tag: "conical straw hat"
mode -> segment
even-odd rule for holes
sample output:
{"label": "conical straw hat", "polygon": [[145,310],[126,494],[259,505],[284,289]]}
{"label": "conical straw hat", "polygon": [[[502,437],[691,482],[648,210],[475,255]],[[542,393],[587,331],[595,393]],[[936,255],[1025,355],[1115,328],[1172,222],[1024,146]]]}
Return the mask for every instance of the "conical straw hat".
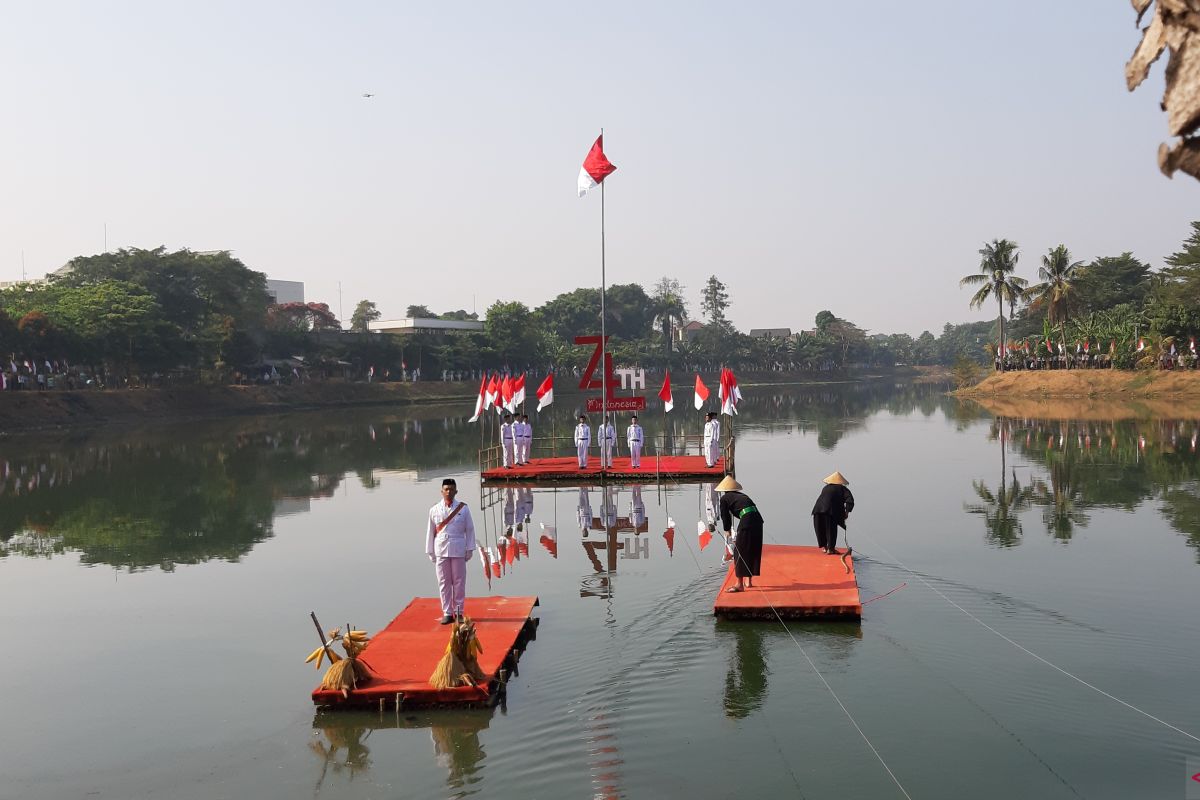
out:
{"label": "conical straw hat", "polygon": [[726,475],[720,483],[715,488],[715,490],[720,492],[731,491],[739,491],[744,487],[731,475]]}
{"label": "conical straw hat", "polygon": [[823,482],[827,484],[837,484],[849,486],[849,483],[838,470],[825,478]]}

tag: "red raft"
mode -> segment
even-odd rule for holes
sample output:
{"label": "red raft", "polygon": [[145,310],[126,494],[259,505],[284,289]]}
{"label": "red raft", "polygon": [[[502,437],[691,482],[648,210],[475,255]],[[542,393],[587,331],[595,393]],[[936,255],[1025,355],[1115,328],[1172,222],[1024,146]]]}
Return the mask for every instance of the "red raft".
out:
{"label": "red raft", "polygon": [[532,609],[539,604],[538,597],[493,597],[466,599],[464,613],[474,621],[478,640],[483,648],[479,663],[487,679],[484,684],[436,690],[427,681],[445,652],[452,626],[439,624],[441,608],[438,598],[416,598],[381,631],[372,638],[360,656],[374,676],[344,697],[341,692],[316,688],[312,693],[313,702],[319,706],[340,707],[369,706],[404,707],[437,706],[476,707],[494,705],[503,693],[506,675],[515,671],[517,661],[527,642],[534,638],[538,620],[531,618]]}
{"label": "red raft", "polygon": [[826,554],[818,547],[778,545],[764,545],[760,576],[753,579],[754,586],[736,594],[725,591],[738,583],[732,563],[714,603],[714,615],[732,619],[776,619],[776,615],[785,619],[804,618],[854,620],[861,619],[861,603],[852,558],[844,558]]}
{"label": "red raft", "polygon": [[[615,456],[613,466],[602,471],[607,480],[638,481],[661,479],[706,479],[719,480],[725,475],[725,458],[719,459],[714,466],[708,468],[702,455],[679,456],[643,456],[639,468],[631,467],[629,457]],[[481,479],[485,482],[508,481],[576,481],[600,478],[601,471],[598,457],[590,457],[586,468],[580,469],[576,457],[533,458],[528,464],[509,468],[498,467],[481,471]]]}

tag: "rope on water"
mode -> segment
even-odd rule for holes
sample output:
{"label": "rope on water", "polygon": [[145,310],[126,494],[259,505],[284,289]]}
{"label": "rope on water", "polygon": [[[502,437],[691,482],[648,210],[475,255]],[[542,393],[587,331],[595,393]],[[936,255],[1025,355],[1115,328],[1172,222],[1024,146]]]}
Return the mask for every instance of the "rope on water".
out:
{"label": "rope on water", "polygon": [[948,597],[894,556],[879,542],[872,541],[873,545],[878,546],[887,556],[891,560],[952,606],[986,629],[1026,654],[1086,687],[1196,742],[1200,742],[1199,737],[1165,721],[1105,691],[1035,653],[989,625]]}

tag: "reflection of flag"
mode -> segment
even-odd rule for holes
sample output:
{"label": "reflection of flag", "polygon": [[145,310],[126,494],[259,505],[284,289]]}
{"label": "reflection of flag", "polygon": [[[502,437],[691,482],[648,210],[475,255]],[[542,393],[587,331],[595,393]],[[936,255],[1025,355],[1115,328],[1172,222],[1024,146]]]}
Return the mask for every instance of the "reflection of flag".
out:
{"label": "reflection of flag", "polygon": [[557,558],[557,532],[555,526],[548,526],[544,523],[540,523],[542,531],[540,541],[543,547],[550,553],[552,557]]}
{"label": "reflection of flag", "polygon": [[663,536],[667,544],[669,556],[673,556],[673,548],[675,532],[675,523],[672,518],[668,517],[667,521],[668,527]]}
{"label": "reflection of flag", "polygon": [[669,370],[665,372],[663,385],[658,395],[664,404],[664,413],[669,413],[673,408],[673,398],[670,383]]}
{"label": "reflection of flag", "polygon": [[712,534],[703,521],[698,520],[697,525],[699,540],[699,546],[701,551],[706,548],[712,539]]}
{"label": "reflection of flag", "polygon": [[476,402],[474,413],[468,422],[476,422],[482,412],[486,408],[485,404],[487,391],[487,378],[485,374],[481,381],[479,391]]}
{"label": "reflection of flag", "polygon": [[553,403],[553,373],[550,373],[536,390],[536,395],[538,399],[537,412],[540,412],[545,407]]}
{"label": "reflection of flag", "polygon": [[607,176],[616,170],[615,166],[608,160],[603,151],[603,134],[597,138],[583,162],[578,178],[578,189],[579,197],[583,197],[589,191],[602,183]]}
{"label": "reflection of flag", "polygon": [[709,396],[709,391],[697,373],[695,380],[694,393],[694,404],[696,409],[699,410],[703,407]]}

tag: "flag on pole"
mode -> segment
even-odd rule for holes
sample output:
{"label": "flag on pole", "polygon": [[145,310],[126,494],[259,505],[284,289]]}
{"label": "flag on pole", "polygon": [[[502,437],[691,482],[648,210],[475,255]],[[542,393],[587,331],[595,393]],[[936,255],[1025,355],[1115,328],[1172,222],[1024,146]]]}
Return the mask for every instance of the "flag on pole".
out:
{"label": "flag on pole", "polygon": [[599,185],[610,174],[616,170],[615,166],[608,160],[603,151],[603,134],[597,138],[583,162],[578,179],[578,193],[581,198],[589,191]]}
{"label": "flag on pole", "polygon": [[485,374],[481,380],[481,382],[473,416],[469,420],[469,422],[476,422],[479,418],[481,414],[486,408],[485,404],[487,389],[487,378]]}
{"label": "flag on pole", "polygon": [[498,412],[500,408],[512,412],[512,408],[511,404],[513,396],[513,389],[512,382],[509,376],[506,374],[500,383],[500,403],[497,404]]}
{"label": "flag on pole", "polygon": [[1084,341],[1083,345],[1083,349],[1084,353],[1090,353],[1090,339]]}
{"label": "flag on pole", "polygon": [[736,404],[741,398],[741,393],[732,369],[723,368],[721,373],[719,391],[719,396],[721,403],[721,413],[729,415],[737,415]]}
{"label": "flag on pole", "polygon": [[553,373],[547,375],[546,379],[542,382],[536,390],[536,395],[538,399],[538,403],[536,411],[539,412],[545,407],[551,404],[554,400],[553,391]]}
{"label": "flag on pole", "polygon": [[694,390],[694,405],[697,410],[701,410],[709,397],[709,391],[698,374],[696,374]]}
{"label": "flag on pole", "polygon": [[1145,348],[1145,343],[1144,339],[1139,337],[1136,352],[1142,352]]}
{"label": "flag on pole", "polygon": [[498,375],[493,374],[488,382],[485,392],[484,410],[491,408],[496,402],[499,391],[499,380]]}
{"label": "flag on pole", "polygon": [[663,385],[657,396],[664,402],[664,413],[669,413],[673,408],[673,397],[670,383],[669,370],[665,372]]}
{"label": "flag on pole", "polygon": [[512,382],[513,395],[512,404],[512,410],[515,411],[517,407],[525,401],[525,373],[523,373]]}
{"label": "flag on pole", "polygon": [[1193,335],[1190,339],[1190,351],[1194,356],[1197,352],[1196,341]]}

